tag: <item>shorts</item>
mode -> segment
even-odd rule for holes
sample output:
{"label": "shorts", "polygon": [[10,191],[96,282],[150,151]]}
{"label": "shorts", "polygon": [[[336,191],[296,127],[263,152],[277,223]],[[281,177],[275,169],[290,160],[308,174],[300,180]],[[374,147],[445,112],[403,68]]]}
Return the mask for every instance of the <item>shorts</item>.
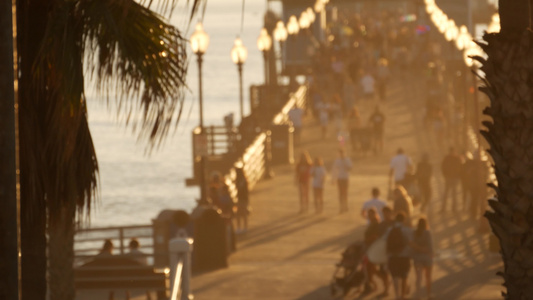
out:
{"label": "shorts", "polygon": [[413,262],[415,266],[430,267],[433,265],[433,260],[431,256],[424,255],[420,255],[413,259]]}
{"label": "shorts", "polygon": [[391,256],[388,260],[388,268],[390,272],[392,277],[401,278],[407,278],[407,276],[409,272],[411,264],[410,262],[410,258],[408,257]]}

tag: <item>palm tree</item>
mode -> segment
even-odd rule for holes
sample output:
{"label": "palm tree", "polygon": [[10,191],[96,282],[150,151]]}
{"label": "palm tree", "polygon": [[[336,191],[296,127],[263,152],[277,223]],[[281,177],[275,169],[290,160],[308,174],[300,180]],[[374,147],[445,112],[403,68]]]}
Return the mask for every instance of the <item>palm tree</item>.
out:
{"label": "palm tree", "polygon": [[13,4],[3,0],[0,4],[0,69],[3,70],[0,75],[0,167],[0,215],[0,269],[0,299],[18,300],[19,291],[18,272],[19,264],[18,253],[19,249],[18,244],[18,198],[16,192],[16,161],[15,94],[15,87],[14,83],[15,71],[14,58],[15,50],[13,36]]}
{"label": "palm tree", "polygon": [[[98,164],[88,125],[85,92],[85,75],[89,75],[101,93],[108,96],[111,89],[117,94],[118,107],[140,138],[148,141],[150,147],[158,144],[168,131],[169,127],[178,120],[185,86],[186,62],[185,40],[178,29],[164,22],[160,16],[133,0],[96,1],[92,0],[18,1],[18,40],[20,60],[20,153],[21,159],[22,259],[23,299],[45,299],[46,292],[47,230],[49,235],[50,299],[74,299],[72,268],[74,228],[90,211],[97,190]],[[168,11],[174,9],[175,1],[162,1],[161,7]],[[190,16],[194,16],[201,0],[192,0]]]}
{"label": "palm tree", "polygon": [[489,152],[493,159],[498,185],[495,189],[498,198],[489,201],[493,212],[485,212],[493,231],[500,241],[504,270],[500,274],[504,279],[507,291],[503,296],[507,299],[533,299],[533,220],[533,81],[533,34],[530,28],[532,11],[531,0],[518,0],[514,1],[499,1],[499,9],[501,28],[499,33],[485,34],[480,45],[487,54],[487,59],[476,57],[482,64],[481,70],[485,73],[485,86],[480,89],[487,94],[492,104],[483,111],[493,120],[484,123],[487,129],[483,134],[490,146]]}

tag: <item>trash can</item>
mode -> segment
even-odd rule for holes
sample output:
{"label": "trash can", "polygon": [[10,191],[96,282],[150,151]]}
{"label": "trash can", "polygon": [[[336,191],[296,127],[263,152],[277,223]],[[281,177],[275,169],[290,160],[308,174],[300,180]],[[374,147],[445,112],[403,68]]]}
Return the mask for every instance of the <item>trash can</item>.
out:
{"label": "trash can", "polygon": [[193,259],[192,268],[194,272],[203,271],[207,271],[227,267],[227,228],[226,223],[217,209],[213,208],[205,208],[201,213],[194,221],[194,236]]}
{"label": "trash can", "polygon": [[169,266],[168,246],[169,240],[175,237],[178,230],[182,228],[186,230],[189,236],[192,236],[192,223],[188,214],[188,213],[182,210],[171,210],[167,209],[162,211],[158,214],[157,218],[152,220],[154,256],[154,268],[164,268]]}
{"label": "trash can", "polygon": [[272,165],[277,165],[289,163],[291,164],[294,162],[294,158],[293,139],[294,129],[292,125],[286,124],[281,124],[277,125],[272,125],[271,128],[271,154],[272,159],[271,161]]}

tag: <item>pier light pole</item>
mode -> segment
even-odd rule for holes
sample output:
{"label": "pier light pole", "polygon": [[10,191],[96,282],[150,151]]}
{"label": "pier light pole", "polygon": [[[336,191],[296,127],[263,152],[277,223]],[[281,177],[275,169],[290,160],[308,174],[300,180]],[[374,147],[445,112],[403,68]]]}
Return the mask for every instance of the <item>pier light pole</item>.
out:
{"label": "pier light pole", "polygon": [[274,40],[276,40],[279,44],[279,52],[280,70],[283,70],[283,59],[282,61],[283,56],[282,54],[283,48],[283,44],[287,38],[288,36],[288,32],[284,25],[283,21],[278,21],[276,24],[276,28],[274,29],[273,34]]}
{"label": "pier light pole", "polygon": [[231,51],[231,57],[233,62],[237,65],[239,76],[239,97],[240,113],[241,123],[244,117],[243,106],[243,86],[242,71],[242,67],[245,62],[247,58],[247,49],[243,44],[241,38],[237,37],[234,43],[234,45]]}
{"label": "pier light pole", "polygon": [[269,85],[268,78],[268,55],[267,55],[270,50],[272,46],[272,40],[267,31],[266,28],[263,28],[257,40],[257,44],[258,48],[263,54],[264,61],[265,67],[264,66],[265,78],[265,85]]}
{"label": "pier light pole", "polygon": [[203,119],[203,105],[202,82],[202,58],[208,47],[209,43],[209,37],[203,29],[203,25],[200,21],[196,26],[195,31],[190,38],[191,50],[197,55],[198,71],[199,102],[199,120],[201,147],[196,147],[196,149],[200,148],[198,152],[201,157],[200,162],[200,173],[199,177],[200,195],[200,203],[204,204],[207,202],[205,164],[205,157],[207,154],[207,138],[205,134]]}
{"label": "pier light pole", "polygon": [[[270,88],[269,82],[268,77],[269,79],[268,58],[268,53],[272,46],[272,40],[268,33],[266,28],[263,28],[257,40],[257,46],[259,50],[263,53],[264,65],[264,88],[265,94],[264,92],[265,97],[260,100],[265,101],[269,98],[270,94],[269,88]],[[268,110],[269,114],[272,103],[268,103]]]}
{"label": "pier light pole", "polygon": [[[290,16],[290,17],[286,27],[287,27],[287,32],[290,37],[290,43],[294,45],[296,43],[295,38],[296,40],[296,35],[298,34],[300,29],[299,25],[298,20],[295,15]],[[295,82],[295,71],[293,67],[292,70],[289,70],[289,87],[293,86]],[[288,51],[286,55],[289,55]]]}

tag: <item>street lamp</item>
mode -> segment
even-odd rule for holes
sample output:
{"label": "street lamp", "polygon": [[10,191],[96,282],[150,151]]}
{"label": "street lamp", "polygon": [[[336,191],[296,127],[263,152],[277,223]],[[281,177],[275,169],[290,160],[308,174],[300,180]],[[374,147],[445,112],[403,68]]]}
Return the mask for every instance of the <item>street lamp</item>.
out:
{"label": "street lamp", "polygon": [[305,29],[309,28],[310,24],[310,21],[308,16],[307,11],[303,11],[300,16],[299,21],[298,19],[299,26],[301,29]]}
{"label": "street lamp", "polygon": [[283,21],[278,21],[276,24],[276,26],[273,32],[273,35],[275,40],[281,43],[285,41],[287,39],[288,35],[287,29],[285,27]]}
{"label": "street lamp", "polygon": [[199,113],[200,117],[199,124],[200,130],[199,141],[194,143],[201,143],[199,152],[200,158],[200,172],[199,176],[200,178],[199,182],[200,188],[200,203],[204,204],[207,202],[207,198],[205,168],[205,157],[207,154],[207,137],[205,136],[203,118],[203,105],[202,82],[202,57],[209,45],[209,37],[203,29],[203,25],[200,21],[196,26],[194,33],[190,37],[191,50],[197,55],[198,70],[199,102]]}
{"label": "street lamp", "polygon": [[292,15],[292,17],[291,15],[287,24],[287,31],[289,35],[294,35],[298,34],[299,30],[299,25],[296,16]]}
{"label": "street lamp", "polygon": [[311,24],[315,21],[316,17],[316,16],[313,9],[310,7],[308,7],[306,11],[307,13],[308,18]]}
{"label": "street lamp", "polygon": [[242,70],[242,66],[247,58],[247,49],[243,44],[241,38],[237,37],[234,43],[234,45],[231,51],[231,57],[233,62],[237,65],[239,76],[239,97],[240,111],[241,123],[243,119],[243,91]]}
{"label": "street lamp", "polygon": [[202,64],[203,60],[202,59],[203,55],[206,51],[209,45],[209,37],[203,29],[203,25],[200,21],[196,26],[195,31],[191,36],[190,41],[192,50],[197,56],[199,80],[199,100],[200,126],[203,130],[203,109],[202,86]]}
{"label": "street lamp", "polygon": [[268,83],[268,66],[267,62],[268,58],[267,54],[268,52],[271,48],[272,44],[272,40],[267,31],[265,28],[263,28],[257,40],[257,46],[259,50],[263,53],[264,62],[265,66],[264,68],[265,76],[265,85],[269,84]]}

